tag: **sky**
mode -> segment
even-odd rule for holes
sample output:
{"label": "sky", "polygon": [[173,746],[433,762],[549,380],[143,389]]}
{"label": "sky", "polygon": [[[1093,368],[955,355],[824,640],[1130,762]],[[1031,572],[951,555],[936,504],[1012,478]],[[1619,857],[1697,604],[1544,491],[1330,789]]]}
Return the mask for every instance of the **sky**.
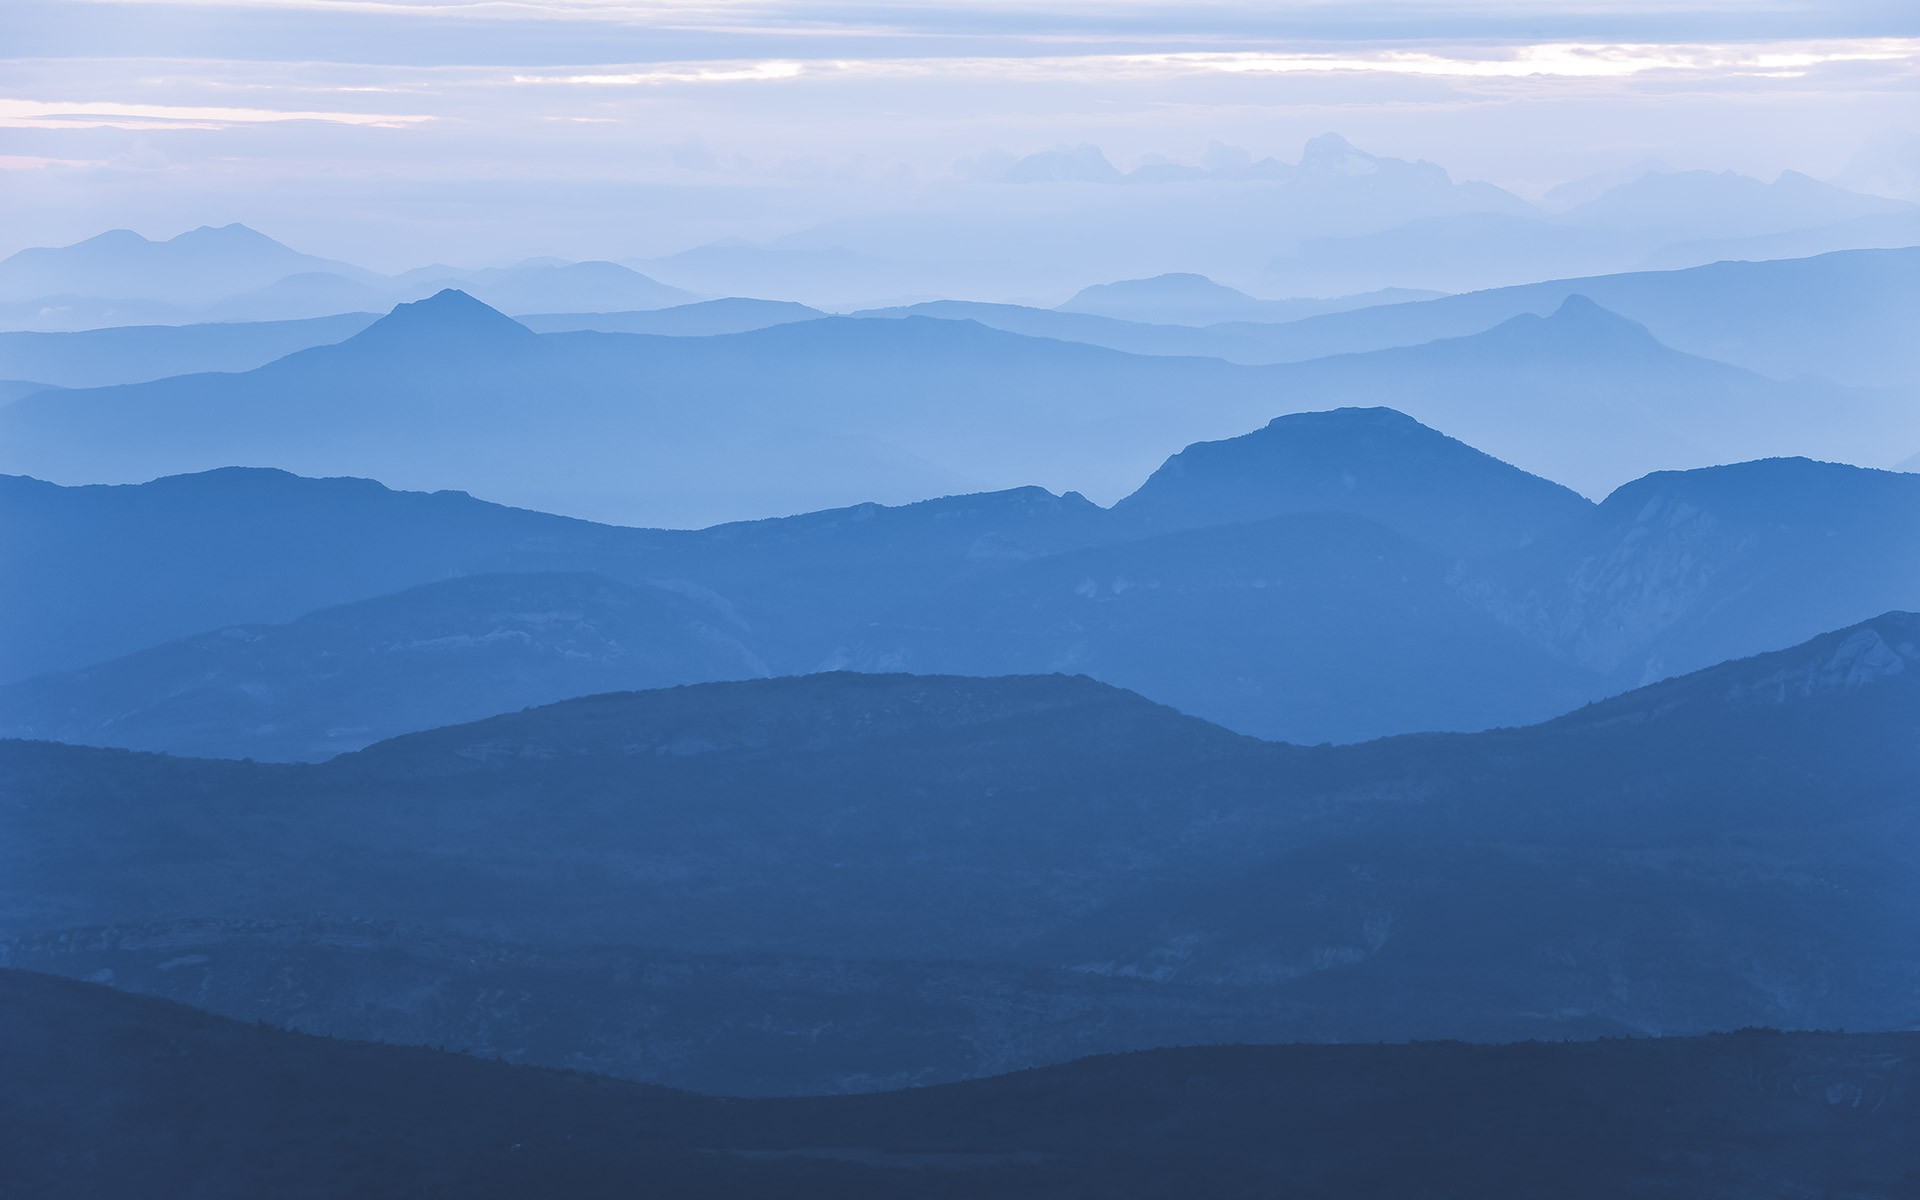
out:
{"label": "sky", "polygon": [[435,260],[479,267],[543,253],[573,258],[653,257],[718,239],[762,240],[835,218],[908,209],[1008,155],[1095,143],[1118,165],[1269,154],[1293,162],[1307,138],[1335,130],[1370,152],[1435,161],[1462,179],[1485,179],[1532,198],[1569,179],[1654,168],[1731,169],[1769,179],[1785,168],[1856,183],[1909,177],[1920,145],[1920,6],[1910,3],[1510,3],[1166,3],[1155,0],[810,4],[730,0],[4,0],[0,27],[0,254],[125,226],[156,237],[239,220],[307,250],[391,271]]}

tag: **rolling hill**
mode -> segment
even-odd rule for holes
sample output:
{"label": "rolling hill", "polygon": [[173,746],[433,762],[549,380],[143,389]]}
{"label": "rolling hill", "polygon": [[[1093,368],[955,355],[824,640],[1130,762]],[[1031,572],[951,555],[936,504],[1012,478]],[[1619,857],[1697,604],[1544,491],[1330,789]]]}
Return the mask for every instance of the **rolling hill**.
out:
{"label": "rolling hill", "polygon": [[[1069,969],[1131,998],[1098,1031],[1107,1048],[1150,1045],[1185,1013],[1190,1028],[1318,1040],[1555,1036],[1612,1029],[1670,1034],[1749,1025],[1896,1027],[1912,1020],[1915,795],[1920,617],[1894,613],[1796,646],[1642,689],[1536,727],[1312,749],[1256,742],[1084,679],[825,675],[592,697],[389,741],[317,766],[215,762],[16,741],[3,744],[0,928],[10,963],[113,977],[178,996],[232,997],[249,1015],[347,1034],[382,1016],[361,999],[434,974],[417,957],[452,937],[524,999],[446,1009],[441,1035],[489,1052],[539,1045],[536,1062],[604,1066],[704,1087],[690,1051],[664,1061],[607,1050],[608,1022],[660,990],[659,1034],[704,1044],[684,1010],[689,955],[751,981],[735,1000],[707,1005],[711,1038],[761,1013],[774,1028],[752,1070],[800,1089],[963,1074],[986,1053],[966,1032],[994,1028],[992,1062],[1028,1065],[1061,1048],[1059,1006],[1007,1007],[1040,984],[1029,972]],[[821,1054],[821,1026],[859,1025],[877,1004],[892,1011],[899,1062]],[[320,921],[342,930],[293,955],[266,951],[258,923]],[[648,946],[652,973],[603,974],[640,958],[599,953]],[[245,986],[250,962],[294,974]],[[936,977],[948,980],[939,1006],[913,1000]],[[741,1064],[708,1063],[716,1078],[740,1079]],[[1171,987],[1156,1008],[1136,984]],[[943,963],[990,967],[966,981]]]}
{"label": "rolling hill", "polygon": [[[1702,1038],[1511,1046],[1230,1047],[1099,1058],[1005,1078],[863,1098],[733,1101],[438,1053],[304,1037],[28,973],[0,972],[9,1078],[0,1088],[0,1147],[22,1189],[83,1199],[192,1188],[208,1200],[260,1196],[526,1196],[803,1196],[1061,1196],[1158,1197],[1281,1189],[1302,1197],[1361,1195],[1608,1198],[1628,1191],[1730,1198],[1752,1185],[1816,1192],[1840,1186],[1861,1200],[1892,1200],[1913,1179],[1914,1035],[1749,1033]],[[1668,1098],[1659,1121],[1644,1112],[1647,1094]]]}

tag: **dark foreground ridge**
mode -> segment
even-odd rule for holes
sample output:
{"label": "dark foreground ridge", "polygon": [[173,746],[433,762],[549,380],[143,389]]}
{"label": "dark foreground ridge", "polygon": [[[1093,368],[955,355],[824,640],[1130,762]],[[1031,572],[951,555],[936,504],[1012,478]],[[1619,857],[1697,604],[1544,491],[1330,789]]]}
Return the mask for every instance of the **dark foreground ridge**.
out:
{"label": "dark foreground ridge", "polygon": [[26,972],[0,971],[0,1149],[9,1196],[383,1197],[666,1196],[1166,1197],[1178,1196],[1613,1197],[1912,1196],[1920,1180],[1920,1034],[1743,1034],[1562,1044],[1218,1047],[1108,1056],[971,1083],[862,1097],[731,1101],[594,1077],[517,1067],[449,1054],[316,1038],[217,1018],[180,1006]]}

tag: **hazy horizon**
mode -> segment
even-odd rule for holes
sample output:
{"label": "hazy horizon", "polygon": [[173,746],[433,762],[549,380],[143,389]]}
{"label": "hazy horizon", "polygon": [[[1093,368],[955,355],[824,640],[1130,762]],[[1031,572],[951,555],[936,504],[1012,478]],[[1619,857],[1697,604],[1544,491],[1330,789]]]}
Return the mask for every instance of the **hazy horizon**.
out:
{"label": "hazy horizon", "polygon": [[1789,169],[1874,195],[1920,197],[1920,124],[1911,116],[1920,16],[1896,4],[1778,5],[1759,15],[1724,4],[1405,4],[1353,13],[1338,5],[963,4],[934,9],[732,3],[422,3],[345,0],[21,1],[0,12],[0,40],[10,47],[0,99],[0,255],[125,227],[159,239],[196,226],[243,222],[311,253],[390,272],[437,261],[478,268],[546,254],[573,259],[650,259],[731,238],[760,243],[841,219],[890,214],[1021,214],[1043,202],[997,175],[1025,154],[1096,145],[1120,172],[1164,162],[1221,168],[1271,157],[1291,164],[1309,139],[1333,131],[1375,156],[1436,162],[1457,182],[1481,180],[1538,203],[1560,184],[1624,179],[1649,170],[1730,170],[1767,181]]}

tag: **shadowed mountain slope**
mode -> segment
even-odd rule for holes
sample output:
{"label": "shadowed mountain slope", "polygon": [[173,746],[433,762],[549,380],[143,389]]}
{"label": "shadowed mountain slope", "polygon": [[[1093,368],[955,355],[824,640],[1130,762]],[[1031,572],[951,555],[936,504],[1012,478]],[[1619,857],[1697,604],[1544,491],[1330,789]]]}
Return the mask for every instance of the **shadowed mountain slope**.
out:
{"label": "shadowed mountain slope", "polygon": [[[0,743],[0,786],[15,802],[0,818],[0,930],[12,963],[98,971],[165,989],[200,987],[201,971],[154,971],[184,954],[231,960],[214,921],[364,920],[398,925],[335,944],[328,976],[379,980],[400,971],[422,932],[571,953],[594,946],[649,946],[672,955],[771,955],[916,964],[879,991],[926,986],[928,964],[961,960],[1218,991],[1208,1027],[1277,1036],[1343,1040],[1447,1036],[1497,1039],[1610,1028],[1672,1033],[1751,1024],[1865,1028],[1910,1022],[1920,891],[1913,798],[1920,783],[1920,617],[1894,613],[1801,645],[1641,690],[1537,727],[1312,749],[1255,742],[1084,679],[826,675],[593,697],[398,739],[316,766],[208,762],[23,742]],[[856,1000],[825,977],[794,966],[757,975],[753,988],[781,1029],[811,1029]],[[1003,1008],[1010,983],[980,979],[898,1046],[947,1046],[922,1080],[967,1070],[951,1037]],[[1132,1002],[1109,1044],[1149,1045],[1175,1015]],[[75,930],[135,923],[149,927],[146,942],[102,961]],[[538,1005],[497,1012],[485,1045],[514,1045]],[[352,1028],[367,1016],[354,1007],[302,1010],[308,1028]],[[761,1076],[848,1086],[809,1050],[810,1076],[767,1063]],[[1001,1038],[1051,1026],[1052,1009],[1001,1027]],[[857,1073],[883,1079],[910,1066],[867,1059]],[[1186,991],[1166,1002],[1195,1017],[1207,1008]],[[607,1002],[645,1002],[639,984]],[[550,975],[529,996],[566,987]]]}
{"label": "shadowed mountain slope", "polygon": [[1756,647],[1786,644],[1877,610],[1920,606],[1920,557],[1909,549],[1920,542],[1920,476],[1798,459],[1773,459],[1695,471],[1658,473],[1626,485],[1589,513],[1529,551],[1487,562],[1471,590],[1488,609],[1625,686],[1645,682],[1749,653]]}
{"label": "shadowed mountain slope", "polygon": [[1310,512],[1251,523],[1219,526],[1064,553],[1004,571],[888,613],[863,629],[844,663],[863,669],[989,675],[1053,671],[1082,672],[1252,735],[1298,742],[1359,741],[1393,732],[1477,729],[1546,719],[1599,694],[1599,678],[1508,629],[1458,595],[1450,579],[1452,560],[1369,521],[1346,514]]}
{"label": "shadowed mountain slope", "polygon": [[608,526],[491,504],[458,492],[400,493],[361,479],[305,479],[277,471],[235,468],[132,485],[62,488],[31,479],[0,477],[0,555],[19,569],[0,576],[0,612],[8,629],[31,630],[34,636],[0,639],[0,680],[93,664],[225,626],[288,622],[315,610],[460,576],[505,572],[591,572],[631,584],[695,584],[746,620],[767,648],[789,647],[775,664],[780,670],[805,670],[839,642],[841,626],[979,573],[1098,537],[1104,513],[1083,499],[1027,488],[888,508],[873,504],[686,532]]}
{"label": "shadowed mountain slope", "polygon": [[766,666],[742,641],[739,621],[718,607],[656,587],[623,585],[594,575],[513,574],[467,576],[310,614],[286,626],[240,625],[159,647],[92,669],[0,687],[0,730],[14,736],[213,756],[286,760],[321,759],[391,736],[586,694],[766,675]]}
{"label": "shadowed mountain slope", "polygon": [[[1561,1045],[1241,1046],[1098,1058],[1003,1078],[862,1098],[732,1101],[437,1053],[305,1037],[12,970],[0,974],[9,1078],[0,1088],[0,1148],[24,1189],[85,1199],[190,1187],[209,1200],[274,1195],[518,1197],[533,1194],[741,1197],[1030,1196],[1164,1197],[1280,1190],[1306,1198],[1356,1195],[1609,1198],[1630,1192],[1721,1200],[1762,1188],[1814,1193],[1840,1187],[1861,1200],[1893,1200],[1920,1171],[1907,1131],[1915,1117],[1915,1035],[1765,1033]],[[1665,1097],[1655,1120],[1647,1095]]]}

